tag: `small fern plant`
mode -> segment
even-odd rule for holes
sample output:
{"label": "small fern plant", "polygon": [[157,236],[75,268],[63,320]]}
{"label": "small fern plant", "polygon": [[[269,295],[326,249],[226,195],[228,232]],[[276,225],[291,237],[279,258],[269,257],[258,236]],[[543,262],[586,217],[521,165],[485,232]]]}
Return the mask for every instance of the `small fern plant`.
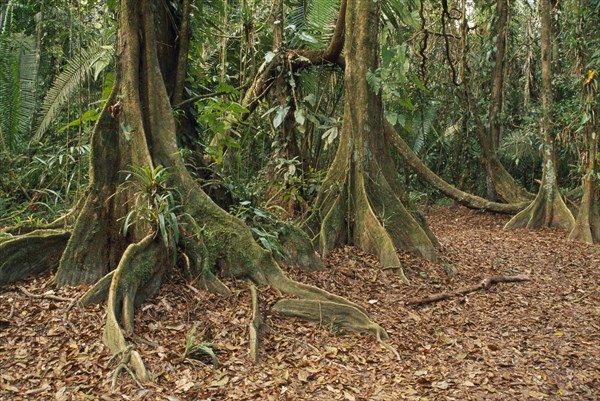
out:
{"label": "small fern plant", "polygon": [[179,229],[177,211],[180,207],[178,193],[168,184],[171,174],[166,167],[159,165],[154,168],[150,166],[131,166],[131,170],[125,171],[127,175],[124,182],[121,186],[121,190],[128,190],[132,192],[133,202],[128,213],[123,218],[122,232],[125,236],[132,225],[143,223],[149,224],[156,236],[160,236],[166,248],[171,248],[175,251],[179,238]]}

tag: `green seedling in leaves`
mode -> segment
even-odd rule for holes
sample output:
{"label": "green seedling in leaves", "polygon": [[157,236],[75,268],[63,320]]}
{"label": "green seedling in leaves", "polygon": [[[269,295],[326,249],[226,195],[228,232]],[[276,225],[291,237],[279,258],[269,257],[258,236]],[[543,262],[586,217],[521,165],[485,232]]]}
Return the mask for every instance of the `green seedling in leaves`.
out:
{"label": "green seedling in leaves", "polygon": [[198,354],[202,354],[208,356],[212,361],[213,366],[216,370],[219,366],[217,356],[213,349],[214,344],[210,343],[211,342],[198,341],[196,337],[196,331],[199,324],[196,322],[186,337],[186,341],[182,359],[190,358],[197,359]]}

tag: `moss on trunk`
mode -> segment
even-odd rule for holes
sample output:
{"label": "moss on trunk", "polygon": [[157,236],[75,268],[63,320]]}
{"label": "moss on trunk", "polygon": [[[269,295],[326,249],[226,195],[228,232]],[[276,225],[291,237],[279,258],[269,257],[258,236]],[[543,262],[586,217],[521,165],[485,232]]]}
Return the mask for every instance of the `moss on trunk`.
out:
{"label": "moss on trunk", "polygon": [[[328,302],[335,305],[335,314],[347,316],[348,325],[374,326],[362,308],[346,299],[318,288],[289,279],[278,266],[272,255],[254,242],[251,231],[245,224],[216,205],[187,171],[176,144],[176,125],[159,61],[157,31],[165,27],[156,25],[151,3],[132,0],[120,1],[115,86],[91,138],[91,184],[65,249],[68,232],[48,235],[33,234],[0,243],[0,252],[15,256],[10,265],[17,265],[27,259],[32,245],[48,250],[47,255],[55,255],[54,264],[64,247],[57,276],[58,284],[96,283],[83,298],[85,304],[107,300],[107,317],[104,338],[119,363],[113,379],[123,370],[134,371],[136,377],[142,381],[151,379],[139,354],[125,338],[134,331],[134,312],[137,304],[156,293],[167,269],[174,267],[173,248],[166,249],[157,228],[147,224],[135,224],[124,238],[121,231],[122,218],[135,206],[136,196],[122,185],[125,176],[119,173],[134,166],[152,167],[162,165],[172,173],[169,177],[170,185],[180,192],[181,233],[179,247],[188,277],[214,291],[226,294],[228,289],[217,280],[217,273],[250,280],[259,285],[269,285],[278,290],[304,299]],[[36,265],[47,267],[53,260],[40,260]],[[326,312],[324,317],[327,321],[335,318]],[[299,255],[304,253],[297,248],[295,257]],[[2,280],[12,276],[0,274]],[[375,334],[383,337],[382,329]]]}
{"label": "moss on trunk", "polygon": [[543,227],[556,227],[571,230],[575,222],[574,218],[561,197],[557,181],[555,162],[554,137],[552,133],[552,86],[551,63],[551,14],[549,0],[543,0],[541,10],[542,83],[542,95],[543,111],[542,128],[544,145],[543,146],[543,154],[544,160],[542,182],[536,198],[527,208],[515,216],[506,224],[505,228],[520,228],[524,227],[532,229]]}
{"label": "moss on trunk", "polygon": [[378,256],[384,268],[397,270],[406,281],[395,248],[407,249],[429,259],[436,259],[434,241],[400,202],[399,198],[400,188],[397,182],[395,167],[384,140],[383,112],[381,95],[367,81],[367,76],[376,74],[378,65],[379,2],[367,1],[352,1],[347,4],[344,51],[345,61],[345,101],[343,126],[336,155],[322,186],[317,202],[317,210],[308,225],[318,226],[318,244],[324,255],[340,244],[352,244]]}

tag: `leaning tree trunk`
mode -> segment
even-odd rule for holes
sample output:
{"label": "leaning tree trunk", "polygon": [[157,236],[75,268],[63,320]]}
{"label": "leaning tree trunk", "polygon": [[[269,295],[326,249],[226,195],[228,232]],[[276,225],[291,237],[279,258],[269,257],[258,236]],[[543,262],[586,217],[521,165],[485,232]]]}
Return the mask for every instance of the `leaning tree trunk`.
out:
{"label": "leaning tree trunk", "polygon": [[571,230],[575,222],[574,218],[561,197],[557,181],[554,137],[552,133],[552,86],[551,63],[551,9],[550,0],[542,0],[541,7],[541,37],[542,59],[542,97],[543,117],[542,121],[543,141],[543,173],[541,185],[535,200],[524,210],[515,216],[506,224],[505,228],[523,228],[557,227]]}
{"label": "leaning tree trunk", "polygon": [[407,249],[430,259],[435,259],[435,238],[427,232],[405,208],[399,200],[395,166],[385,143],[381,94],[374,91],[367,81],[368,74],[376,74],[378,66],[378,54],[379,2],[370,0],[348,0],[347,5],[344,51],[345,55],[345,101],[343,127],[336,155],[325,179],[317,200],[316,213],[311,221],[320,227],[318,239],[321,250],[326,254],[336,246],[350,243],[378,256],[384,268],[397,270],[404,276],[395,248]]}
{"label": "leaning tree trunk", "polygon": [[396,131],[390,123],[385,122],[385,135],[387,140],[394,148],[398,153],[404,162],[423,180],[442,193],[465,207],[473,209],[490,211],[499,213],[514,214],[524,209],[529,204],[525,202],[515,204],[497,203],[463,191],[448,183],[428,168],[427,166],[417,155]]}
{"label": "leaning tree trunk", "polygon": [[165,272],[174,265],[173,250],[167,249],[151,224],[138,224],[124,237],[121,232],[122,219],[135,204],[136,198],[123,184],[125,176],[120,172],[136,166],[163,166],[170,171],[170,185],[180,193],[180,240],[178,244],[187,275],[211,290],[223,293],[229,291],[215,276],[216,269],[229,276],[249,279],[260,285],[269,285],[282,292],[295,295],[301,299],[276,304],[276,312],[313,320],[315,302],[325,305],[318,319],[353,330],[373,332],[380,341],[387,336],[384,330],[369,319],[364,309],[343,298],[312,286],[296,282],[285,276],[270,253],[255,244],[250,230],[239,220],[218,207],[202,190],[186,169],[176,144],[176,125],[160,64],[157,17],[149,1],[121,0],[118,31],[116,77],[114,88],[102,113],[91,140],[91,184],[70,237],[62,232],[36,233],[0,243],[0,255],[6,254],[21,241],[26,248],[21,257],[0,265],[0,283],[22,278],[15,276],[32,250],[32,235],[38,244],[46,237],[49,244],[38,245],[41,252],[51,254],[50,244],[54,250],[48,259],[36,254],[35,263],[48,265],[56,260],[56,250],[64,250],[57,274],[57,284],[95,283],[82,299],[84,303],[107,301],[107,317],[104,338],[113,354],[120,358],[118,373],[124,365],[130,365],[141,380],[150,379],[141,357],[126,341],[126,335],[134,331],[134,307],[158,290]]}

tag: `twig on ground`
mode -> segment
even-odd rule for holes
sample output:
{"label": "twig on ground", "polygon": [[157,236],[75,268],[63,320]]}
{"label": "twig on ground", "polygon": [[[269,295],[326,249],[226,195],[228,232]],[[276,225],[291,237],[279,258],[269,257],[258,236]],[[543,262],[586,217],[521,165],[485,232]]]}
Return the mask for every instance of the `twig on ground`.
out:
{"label": "twig on ground", "polygon": [[520,282],[529,281],[529,277],[518,275],[516,276],[489,276],[483,279],[479,284],[454,291],[435,294],[422,298],[412,298],[406,301],[406,305],[422,305],[448,299],[454,297],[489,288],[494,284],[505,282]]}

